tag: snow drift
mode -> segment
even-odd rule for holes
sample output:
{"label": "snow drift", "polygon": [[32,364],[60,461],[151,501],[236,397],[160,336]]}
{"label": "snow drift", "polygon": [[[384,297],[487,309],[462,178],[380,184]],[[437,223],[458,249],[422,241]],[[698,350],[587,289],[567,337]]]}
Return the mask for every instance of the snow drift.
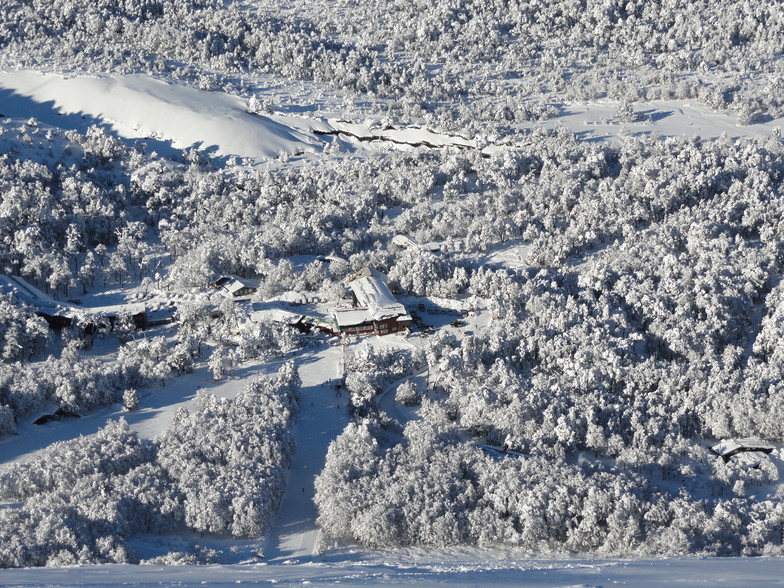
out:
{"label": "snow drift", "polygon": [[[242,98],[219,92],[210,92],[174,83],[165,83],[145,75],[65,77],[28,71],[0,72],[0,87],[13,93],[2,102],[3,115],[27,118],[36,115],[38,110],[53,110],[62,115],[75,114],[92,117],[110,125],[121,136],[127,138],[153,138],[171,141],[175,148],[199,147],[220,156],[234,155],[252,158],[269,158],[284,154],[291,155],[319,150],[323,144],[310,133],[310,125],[318,123],[303,118],[278,115],[263,116],[249,112]],[[27,97],[40,105],[32,109],[29,102],[13,98]]]}

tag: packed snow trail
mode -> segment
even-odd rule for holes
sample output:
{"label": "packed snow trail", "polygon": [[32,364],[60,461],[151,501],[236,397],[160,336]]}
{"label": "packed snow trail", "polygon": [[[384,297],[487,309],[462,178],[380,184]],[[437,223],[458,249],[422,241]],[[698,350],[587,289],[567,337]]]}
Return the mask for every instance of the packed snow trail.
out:
{"label": "packed snow trail", "polygon": [[450,587],[457,588],[477,586],[559,588],[570,586],[593,587],[619,585],[647,588],[676,585],[682,588],[696,588],[719,585],[726,588],[746,588],[754,586],[782,586],[783,559],[766,557],[617,560],[562,558],[527,559],[507,550],[472,550],[402,552],[357,552],[350,561],[328,561],[289,565],[136,566],[124,564],[35,569],[0,569],[0,586],[90,587],[122,584],[126,586],[235,586],[239,585],[314,586],[333,586],[337,584],[354,588],[384,586]]}
{"label": "packed snow trail", "polygon": [[[317,511],[313,502],[315,478],[323,469],[329,445],[345,428],[349,421],[346,392],[336,390],[341,349],[322,344],[318,347],[298,353],[297,362],[302,382],[300,411],[294,429],[297,448],[292,462],[287,489],[267,535],[265,552],[267,559],[280,561],[314,554],[320,531],[316,524]],[[173,379],[165,386],[145,394],[139,410],[126,412],[117,404],[96,411],[82,418],[37,426],[26,422],[20,425],[20,434],[3,439],[0,446],[4,462],[23,461],[52,443],[96,432],[111,419],[125,418],[141,437],[152,439],[168,427],[178,407],[191,407],[198,389],[204,388],[219,397],[233,398],[251,378],[276,372],[282,360],[261,364],[253,362],[235,369],[233,376],[215,383],[204,364],[190,374]]]}
{"label": "packed snow trail", "polygon": [[296,448],[291,467],[286,491],[269,531],[265,555],[268,560],[283,560],[313,555],[315,551],[320,531],[316,524],[317,511],[313,502],[315,478],[323,469],[329,444],[344,430],[349,421],[346,392],[335,388],[340,356],[340,348],[322,346],[311,353],[303,353],[298,356],[299,372],[302,379],[300,412],[294,428]]}

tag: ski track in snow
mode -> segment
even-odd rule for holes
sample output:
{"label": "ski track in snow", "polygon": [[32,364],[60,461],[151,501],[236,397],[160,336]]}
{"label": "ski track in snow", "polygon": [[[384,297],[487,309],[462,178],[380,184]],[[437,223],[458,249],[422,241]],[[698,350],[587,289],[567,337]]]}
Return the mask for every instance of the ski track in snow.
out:
{"label": "ski track in snow", "polygon": [[345,391],[338,395],[334,386],[341,349],[323,345],[298,357],[299,371],[302,382],[300,410],[294,430],[297,445],[289,474],[288,484],[277,513],[267,534],[268,540],[265,550],[265,557],[271,561],[283,561],[310,556],[314,554],[320,532],[316,524],[316,508],[312,499],[314,495],[314,480],[323,468],[328,447],[332,440],[341,433],[349,421]]}

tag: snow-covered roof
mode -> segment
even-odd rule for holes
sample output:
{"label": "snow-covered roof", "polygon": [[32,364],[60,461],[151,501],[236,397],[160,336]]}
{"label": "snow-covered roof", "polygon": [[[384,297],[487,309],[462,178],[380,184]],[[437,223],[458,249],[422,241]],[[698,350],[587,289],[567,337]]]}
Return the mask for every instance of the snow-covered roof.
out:
{"label": "snow-covered roof", "polygon": [[360,309],[336,309],[334,312],[335,321],[338,327],[344,327],[360,325],[360,324],[372,322],[373,317],[367,309],[362,308]]}
{"label": "snow-covered roof", "polygon": [[739,453],[729,458],[729,461],[743,468],[752,469],[759,467],[764,462],[769,459],[765,452],[757,451],[748,451],[746,452]]}
{"label": "snow-covered roof", "polygon": [[34,307],[40,312],[51,315],[71,316],[77,313],[77,309],[73,307],[70,303],[66,303],[55,300],[27,282],[23,278],[16,276],[0,275],[0,290],[11,293],[20,301]]}
{"label": "snow-covered roof", "polygon": [[145,313],[146,309],[145,305],[140,303],[131,303],[127,304],[123,304],[107,305],[87,308],[83,309],[93,314],[103,314],[107,316],[116,316],[125,312],[133,316],[134,315]]}
{"label": "snow-covered roof", "polygon": [[250,313],[250,320],[254,322],[275,322],[289,325],[293,325],[305,318],[304,315],[277,308],[271,308],[273,309],[255,310]]}
{"label": "snow-covered roof", "polygon": [[221,276],[215,283],[216,286],[221,287],[233,295],[237,295],[238,292],[244,289],[249,288],[255,290],[258,288],[258,283],[254,281],[233,276]]}
{"label": "snow-covered roof", "polygon": [[397,234],[392,238],[392,243],[402,248],[411,249],[420,249],[425,251],[436,252],[441,251],[441,242],[430,242],[423,244],[418,243],[409,237],[401,234]]}
{"label": "snow-covered roof", "polygon": [[770,453],[777,447],[771,443],[757,438],[743,438],[741,439],[731,439],[723,440],[711,448],[712,451],[721,457],[728,458],[740,452],[756,452]]}
{"label": "snow-covered roof", "polygon": [[152,309],[147,312],[148,325],[164,324],[172,321],[176,310],[176,308],[172,306],[160,306]]}
{"label": "snow-covered roof", "polygon": [[126,312],[132,316],[143,314],[148,312],[144,303],[131,303],[86,307],[77,307],[68,302],[62,302],[55,300],[34,286],[17,276],[0,275],[0,290],[9,291],[18,299],[34,307],[38,312],[50,316],[66,317],[70,319],[84,318],[91,316],[98,316],[115,317]]}
{"label": "snow-covered roof", "polygon": [[407,315],[405,307],[396,300],[387,285],[385,276],[375,268],[365,267],[347,280],[357,300],[359,306],[364,308],[370,318],[365,320],[380,320]]}
{"label": "snow-covered roof", "polygon": [[326,329],[334,333],[338,330],[338,328],[334,317],[325,317],[305,316],[303,323],[315,326],[321,329]]}
{"label": "snow-covered roof", "polygon": [[348,261],[338,256],[334,255],[321,255],[316,257],[318,261],[327,262],[336,262],[348,264]]}
{"label": "snow-covered roof", "polygon": [[409,248],[414,249],[419,247],[418,243],[406,236],[401,234],[397,234],[392,238],[392,243],[400,247],[405,248]]}

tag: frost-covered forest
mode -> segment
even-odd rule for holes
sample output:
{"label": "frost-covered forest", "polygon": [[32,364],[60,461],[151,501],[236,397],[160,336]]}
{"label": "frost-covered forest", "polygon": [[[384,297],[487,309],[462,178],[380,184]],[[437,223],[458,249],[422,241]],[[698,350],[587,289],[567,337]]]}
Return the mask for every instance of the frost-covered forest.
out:
{"label": "frost-covered forest", "polygon": [[[170,565],[286,555],[287,522],[296,514],[310,524],[297,548],[316,555],[358,545],[365,549],[475,547],[590,556],[784,555],[784,283],[784,143],[778,123],[784,116],[784,10],[779,2],[618,2],[611,0],[294,1],[134,0],[79,3],[68,0],[14,0],[0,15],[0,116],[0,568],[112,562]],[[126,123],[65,111],[7,86],[19,68],[65,77],[137,75],[203,91],[200,97],[229,96],[285,141],[306,129],[314,144],[269,158],[219,156],[205,144],[174,149],[175,137],[129,132]],[[414,321],[407,335],[332,338],[322,327],[332,308],[350,305],[349,280],[367,265],[379,270]],[[709,118],[732,116],[742,137],[700,138],[687,127],[665,138],[634,125],[655,123],[651,102],[699,104]],[[572,103],[602,105],[616,136],[572,132],[556,122]],[[728,438],[758,438],[776,448],[753,467],[717,457],[710,447]],[[338,120],[374,131],[437,132],[444,145],[362,137],[328,126]],[[217,286],[220,275],[246,282],[253,293],[237,298]],[[24,445],[42,430],[53,442]]]}
{"label": "frost-covered forest", "polygon": [[591,99],[606,96],[631,102],[658,98],[701,99],[712,107],[736,109],[747,120],[782,114],[782,67],[779,53],[784,39],[784,11],[778,2],[699,1],[685,4],[668,0],[641,2],[614,0],[442,0],[402,1],[355,0],[295,2],[285,7],[267,0],[227,2],[216,0],[152,0],[102,1],[82,5],[71,0],[12,0],[0,17],[0,61],[4,66],[147,73],[194,81],[204,88],[220,88],[252,94],[254,73],[273,73],[292,80],[314,80],[332,88],[390,100],[378,102],[378,107],[400,116],[429,115],[442,124],[465,130],[471,120],[499,123],[551,116],[556,112],[545,104],[551,93],[565,99]]}
{"label": "frost-covered forest", "polygon": [[[198,396],[194,412],[178,411],[170,426],[154,443],[141,440],[124,421],[113,421],[96,434],[53,445],[29,462],[5,468],[0,474],[0,497],[21,503],[18,508],[0,510],[2,542],[0,561],[3,567],[72,565],[102,562],[139,563],[139,558],[125,541],[140,533],[169,534],[181,528],[204,533],[229,534],[237,537],[262,535],[285,488],[285,473],[294,449],[289,425],[297,409],[300,382],[293,364],[288,362],[274,380],[251,380],[234,400],[219,399],[206,393]],[[195,553],[171,553],[147,563],[195,563],[214,560],[214,550],[203,549]]]}

